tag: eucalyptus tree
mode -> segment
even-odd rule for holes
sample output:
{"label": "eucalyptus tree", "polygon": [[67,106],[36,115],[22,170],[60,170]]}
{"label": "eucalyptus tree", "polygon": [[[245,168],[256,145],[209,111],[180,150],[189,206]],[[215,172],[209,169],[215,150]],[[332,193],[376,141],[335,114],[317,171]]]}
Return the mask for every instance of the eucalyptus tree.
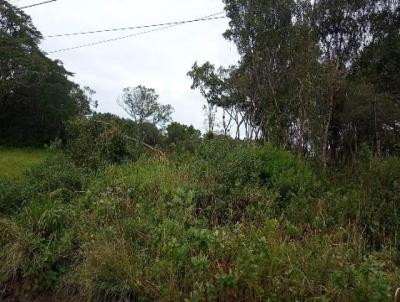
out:
{"label": "eucalyptus tree", "polygon": [[225,8],[230,19],[230,28],[225,32],[224,36],[235,43],[241,56],[240,69],[243,76],[247,77],[248,86],[245,101],[254,104],[254,121],[262,130],[264,139],[278,145],[286,146],[288,141],[288,130],[291,124],[290,115],[292,104],[288,88],[291,64],[291,46],[293,31],[293,20],[295,8],[295,1],[291,0],[275,1],[259,1],[225,0]]}
{"label": "eucalyptus tree", "polygon": [[[353,159],[362,143],[375,147],[378,154],[383,137],[397,135],[399,126],[398,102],[399,98],[398,65],[399,67],[399,0],[284,0],[224,0],[226,13],[230,20],[228,29],[223,36],[235,43],[241,58],[237,65],[221,76],[222,67],[217,70],[210,62],[201,66],[195,65],[189,74],[193,80],[193,88],[199,88],[208,103],[223,108],[234,108],[242,117],[241,121],[258,134],[254,136],[277,145],[295,150],[298,154],[317,157],[324,166],[330,161],[345,160],[350,155]],[[386,139],[385,144],[394,145],[392,141]],[[386,151],[393,148],[385,147]]]}
{"label": "eucalyptus tree", "polygon": [[170,123],[173,110],[172,105],[164,105],[159,103],[159,96],[154,89],[140,85],[136,87],[128,87],[123,90],[123,93],[120,99],[118,99],[118,103],[133,120],[135,123],[140,124],[149,123],[164,128],[169,121]]}

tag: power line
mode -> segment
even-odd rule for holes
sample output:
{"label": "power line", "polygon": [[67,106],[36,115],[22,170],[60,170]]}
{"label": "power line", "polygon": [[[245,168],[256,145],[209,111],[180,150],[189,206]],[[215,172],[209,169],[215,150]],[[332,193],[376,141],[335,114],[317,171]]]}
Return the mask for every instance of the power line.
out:
{"label": "power line", "polygon": [[147,34],[153,32],[160,31],[171,27],[178,26],[176,25],[171,25],[169,26],[155,29],[143,32],[141,32],[125,36],[118,37],[106,40],[84,44],[73,47],[61,49],[54,51],[49,52],[49,54],[67,51],[78,49],[86,47],[98,45],[120,40],[128,38]]}
{"label": "power line", "polygon": [[90,31],[85,31],[70,33],[58,34],[46,36],[43,37],[45,38],[52,38],[59,37],[72,36],[85,35],[101,33],[108,32],[122,31],[138,29],[157,27],[164,26],[174,25],[178,25],[187,23],[191,23],[201,21],[204,19],[223,14],[225,12],[220,12],[214,14],[196,19],[190,20],[178,21],[163,23],[147,25],[136,26],[130,27],[126,27],[107,29],[98,30]]}
{"label": "power line", "polygon": [[170,25],[146,31],[118,37],[106,40],[99,41],[68,48],[61,49],[54,51],[49,52],[49,54],[67,51],[73,50],[96,45],[103,44],[120,40],[132,37],[139,36],[154,32],[163,30],[185,24],[197,22],[208,21],[222,19],[227,18],[223,16],[221,17],[205,17],[197,19],[186,21],[176,22]]}
{"label": "power line", "polygon": [[21,7],[18,8],[21,9],[29,8],[42,5],[57,1],[58,0],[50,0],[42,2],[29,5]]}

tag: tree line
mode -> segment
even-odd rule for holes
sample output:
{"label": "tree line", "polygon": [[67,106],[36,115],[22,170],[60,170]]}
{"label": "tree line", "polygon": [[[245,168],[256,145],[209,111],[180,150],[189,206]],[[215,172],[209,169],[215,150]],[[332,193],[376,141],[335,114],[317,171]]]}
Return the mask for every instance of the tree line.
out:
{"label": "tree line", "polygon": [[7,1],[0,0],[0,134],[0,144],[17,145],[41,145],[46,144],[57,138],[65,139],[72,134],[67,131],[75,128],[71,125],[83,127],[75,131],[84,132],[84,127],[83,120],[87,119],[96,120],[111,120],[141,142],[155,146],[162,145],[166,147],[178,143],[175,136],[179,133],[181,141],[185,141],[189,138],[197,139],[200,135],[197,129],[172,122],[171,116],[173,109],[171,105],[163,105],[158,102],[159,97],[154,89],[139,86],[125,88],[117,103],[124,109],[131,119],[130,121],[108,114],[97,114],[94,110],[97,106],[97,101],[93,100],[96,92],[88,87],[81,87],[71,80],[73,74],[67,71],[60,60],[52,60],[38,47],[43,35],[34,26],[30,17]]}
{"label": "tree line", "polygon": [[[237,65],[218,68],[210,62],[201,65],[196,62],[188,74],[193,81],[192,88],[198,89],[207,101],[208,131],[214,133],[217,108],[222,111],[222,134],[241,140],[263,142],[296,152],[300,156],[319,160],[323,165],[354,161],[363,148],[369,148],[377,155],[400,154],[400,85],[398,73],[400,66],[400,4],[398,0],[281,0],[224,0],[226,13],[230,21],[224,37],[236,44],[240,57]],[[0,0],[0,144],[31,144],[41,145],[63,135],[68,120],[90,117],[95,107],[94,91],[87,87],[81,87],[71,80],[73,74],[67,71],[59,60],[50,60],[38,46],[43,36],[34,26],[29,16],[6,1]],[[126,111],[136,126],[135,139],[157,142],[156,132],[161,135],[171,121],[172,106],[160,104],[156,90],[140,86],[125,89],[118,102]],[[174,123],[181,133],[199,134],[197,130]]]}
{"label": "tree line", "polygon": [[209,62],[200,65],[196,62],[189,74],[193,81],[192,89],[199,89],[208,102],[210,117],[215,107],[223,109],[223,127],[225,132],[234,133],[237,139],[242,138],[267,142],[296,152],[300,155],[319,159],[322,164],[352,161],[363,146],[367,146],[377,154],[399,154],[400,114],[400,79],[398,71],[400,67],[400,5],[398,0],[312,0],[224,0],[226,13],[230,20],[229,28],[223,36],[236,44],[240,57],[238,65],[218,68]]}
{"label": "tree line", "polygon": [[72,74],[64,68],[61,61],[49,59],[39,47],[42,36],[32,23],[31,18],[22,11],[16,8],[8,2],[1,0],[0,5],[0,134],[0,143],[4,144],[27,145],[42,145],[60,134],[64,121],[76,116],[81,116],[91,113],[91,89],[83,88],[70,80]]}

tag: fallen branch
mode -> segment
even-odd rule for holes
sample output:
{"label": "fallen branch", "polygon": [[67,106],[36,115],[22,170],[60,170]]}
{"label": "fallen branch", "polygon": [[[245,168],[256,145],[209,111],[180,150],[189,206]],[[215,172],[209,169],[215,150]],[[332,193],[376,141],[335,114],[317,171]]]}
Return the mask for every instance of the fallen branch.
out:
{"label": "fallen branch", "polygon": [[150,145],[135,138],[130,137],[126,135],[124,135],[125,138],[135,142],[139,143],[148,148],[152,151],[162,156],[163,157],[165,157],[165,153],[162,151]]}
{"label": "fallen branch", "polygon": [[[127,139],[133,141],[142,145],[146,147],[152,151],[153,152],[162,157],[165,157],[166,155],[164,152],[138,139],[131,137],[127,135],[122,135]],[[116,127],[116,125],[111,123],[105,122],[103,121],[95,120],[96,123],[98,123],[113,127]]]}

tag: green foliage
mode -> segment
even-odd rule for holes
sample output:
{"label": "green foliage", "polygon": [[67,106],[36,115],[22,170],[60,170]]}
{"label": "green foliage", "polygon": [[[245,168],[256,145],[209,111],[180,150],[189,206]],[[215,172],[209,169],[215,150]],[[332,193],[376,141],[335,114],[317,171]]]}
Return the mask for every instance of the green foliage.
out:
{"label": "green foliage", "polygon": [[398,158],[377,159],[373,158],[362,163],[345,174],[340,177],[346,182],[339,185],[346,191],[340,193],[341,197],[335,196],[336,210],[340,212],[335,214],[355,222],[364,233],[369,245],[373,247],[379,248],[383,246],[397,246],[400,227],[400,214],[399,210],[400,198],[400,163]]}
{"label": "green foliage", "polygon": [[201,132],[197,130],[192,126],[187,126],[174,122],[167,126],[166,132],[167,130],[166,137],[166,143],[169,149],[173,151],[178,153],[193,152],[195,151],[196,147],[200,140]]}
{"label": "green foliage", "polygon": [[84,186],[86,177],[83,169],[77,167],[72,163],[70,159],[65,157],[60,154],[52,154],[48,159],[26,171],[23,176],[18,179],[8,180],[0,180],[0,216],[13,214],[19,211],[21,207],[37,199],[44,199],[57,200],[63,202],[67,202],[80,194]]}
{"label": "green foliage", "polygon": [[127,113],[131,117],[135,123],[140,124],[148,123],[163,128],[171,119],[171,114],[173,113],[173,109],[171,105],[163,105],[158,102],[159,97],[156,93],[154,89],[148,88],[140,85],[136,87],[128,87],[123,90],[123,94],[119,102],[120,105]]}
{"label": "green foliage", "polygon": [[83,188],[85,181],[85,174],[83,169],[75,166],[68,157],[66,157],[61,154],[55,154],[40,165],[37,165],[27,172],[26,180],[31,188],[31,191],[35,194],[48,194],[53,199],[64,201],[69,201],[75,196],[79,195]]}
{"label": "green foliage", "polygon": [[160,131],[155,125],[148,123],[143,123],[139,124],[126,119],[122,119],[110,114],[94,114],[93,116],[78,119],[70,121],[67,125],[63,136],[64,142],[64,150],[73,160],[77,165],[92,169],[97,169],[112,164],[120,164],[129,161],[135,160],[150,153],[153,148],[159,148],[163,146],[165,139]]}
{"label": "green foliage", "polygon": [[26,196],[27,186],[25,182],[20,180],[14,180],[0,179],[0,217],[4,215],[8,215],[16,212],[19,208],[26,200]]}
{"label": "green foliage", "polygon": [[83,193],[84,188],[88,175],[81,169],[73,165],[70,159],[58,154],[53,154],[49,159],[27,171],[24,176],[11,182],[0,184],[0,260],[2,264],[0,270],[1,278],[0,283],[9,284],[14,280],[23,280],[17,286],[21,287],[21,293],[33,293],[49,289],[55,289],[61,286],[62,280],[72,262],[76,247],[77,238],[73,225],[77,220],[72,201]]}
{"label": "green foliage", "polygon": [[47,200],[37,200],[24,207],[21,212],[12,218],[0,219],[0,245],[1,249],[0,258],[3,264],[1,268],[1,281],[4,282],[20,276],[24,277],[24,282],[21,286],[29,288],[34,292],[38,290],[43,290],[60,286],[61,278],[66,271],[67,265],[70,261],[73,250],[74,235],[69,227],[73,219],[70,215],[66,206],[59,202]]}
{"label": "green foliage", "polygon": [[262,140],[283,148],[288,148],[299,154],[317,159],[324,165],[354,161],[362,144],[368,144],[375,154],[398,154],[399,124],[400,109],[399,104],[399,34],[400,6],[398,2],[383,0],[374,1],[314,0],[297,1],[293,0],[268,1],[224,0],[226,14],[230,21],[224,37],[235,44],[241,58],[236,66],[217,68],[209,62],[200,65],[196,62],[188,74],[192,81],[192,89],[198,89],[206,100],[212,113],[216,105],[224,114],[223,124],[224,130],[236,128],[236,139],[243,131],[247,140]]}
{"label": "green foliage", "polygon": [[75,163],[84,167],[95,169],[108,164],[121,163],[125,160],[129,159],[130,153],[128,140],[124,135],[121,128],[117,123],[104,121],[95,116],[91,118],[84,118],[75,120],[68,123],[65,132],[65,150]]}
{"label": "green foliage", "polygon": [[[209,219],[209,214],[216,210],[224,199],[232,202],[233,194],[229,195],[213,190],[209,181],[198,176],[191,165],[179,165],[169,162],[142,161],[129,166],[111,168],[82,200],[82,205],[88,218],[84,227],[84,240],[89,242],[83,246],[83,261],[78,270],[78,280],[88,298],[98,301],[109,300],[188,300],[192,301],[215,300],[235,301],[239,299],[249,301],[268,299],[272,301],[313,299],[341,301],[363,301],[367,296],[384,302],[391,296],[398,269],[391,260],[392,254],[386,251],[378,252],[370,256],[363,246],[361,233],[344,225],[342,229],[326,229],[322,226],[313,230],[309,229],[300,222],[292,223],[270,218],[264,211],[261,215],[247,215],[243,220],[222,225]],[[206,186],[216,202],[209,205],[210,211],[198,204],[198,197]],[[255,187],[247,189],[249,195],[256,194]],[[249,211],[252,204],[244,205]],[[225,212],[231,211],[227,206]]]}
{"label": "green foliage", "polygon": [[1,133],[0,144],[32,146],[42,146],[50,141],[60,134],[65,121],[74,117],[90,113],[90,107],[91,97],[86,95],[84,90],[67,78],[73,74],[65,70],[61,62],[57,60],[51,60],[38,48],[42,36],[33,25],[30,17],[23,12],[7,2],[2,0],[0,4],[0,55],[0,129]]}
{"label": "green foliage", "polygon": [[23,149],[9,148],[0,148],[0,179],[15,179],[21,176],[25,170],[29,168],[34,165],[38,164],[45,160],[48,155],[48,150],[42,149],[31,149],[27,148]]}
{"label": "green foliage", "polygon": [[[91,176],[64,157],[53,158],[30,171],[14,191],[24,187],[24,202],[0,218],[0,284],[6,286],[12,283],[37,296],[61,290],[85,301],[259,301],[306,301],[389,301],[400,281],[397,235],[399,214],[397,208],[399,161],[393,157],[382,160],[370,159],[348,171],[336,172],[330,181],[327,173],[316,173],[305,163],[288,152],[268,146],[251,146],[225,139],[215,139],[201,142],[194,155],[178,162],[165,158],[159,160],[146,158],[124,165],[111,165]],[[348,181],[346,173],[353,176],[354,181]]]}
{"label": "green foliage", "polygon": [[[266,193],[262,191],[268,191],[267,196],[273,200],[268,206],[278,216],[282,215],[282,210],[286,210],[291,219],[305,219],[305,215],[311,219],[317,196],[321,193],[321,185],[309,167],[289,153],[278,150],[270,146],[256,147],[258,146],[242,147],[231,140],[211,140],[203,143],[198,147],[197,155],[201,161],[198,165],[199,177],[211,178],[218,183],[217,190],[226,194],[232,194],[231,199],[226,199],[228,205],[222,202],[220,211],[227,213],[232,206],[242,211],[247,202],[254,202],[254,197]],[[241,213],[237,213],[233,216],[241,217]],[[255,191],[246,192],[250,188]],[[242,206],[235,204],[235,200]]]}

